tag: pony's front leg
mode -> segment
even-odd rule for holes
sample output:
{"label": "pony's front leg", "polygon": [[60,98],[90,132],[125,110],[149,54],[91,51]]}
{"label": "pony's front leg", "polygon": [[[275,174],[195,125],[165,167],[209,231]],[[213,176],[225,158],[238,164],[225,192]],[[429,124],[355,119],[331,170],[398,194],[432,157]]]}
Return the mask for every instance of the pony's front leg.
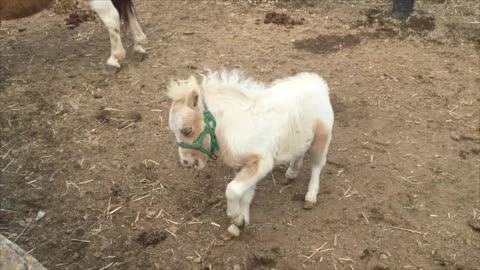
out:
{"label": "pony's front leg", "polygon": [[235,226],[240,226],[245,223],[249,223],[249,207],[254,195],[254,188],[258,181],[265,177],[267,173],[271,171],[273,167],[273,160],[270,158],[255,158],[249,160],[232,181],[228,184],[226,189],[227,209],[227,215]]}
{"label": "pony's front leg", "polygon": [[126,58],[126,53],[121,40],[120,31],[120,18],[119,14],[117,10],[111,1],[101,0],[93,0],[89,3],[92,8],[98,15],[102,21],[108,29],[110,38],[111,48],[111,55],[107,62],[108,65],[118,68],[120,68],[120,64],[119,62]]}

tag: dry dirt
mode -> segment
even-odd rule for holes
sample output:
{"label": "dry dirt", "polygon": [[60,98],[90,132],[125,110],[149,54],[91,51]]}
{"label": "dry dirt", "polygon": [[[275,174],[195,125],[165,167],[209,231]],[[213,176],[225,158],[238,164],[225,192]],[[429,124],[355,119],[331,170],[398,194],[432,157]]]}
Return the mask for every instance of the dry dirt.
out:
{"label": "dry dirt", "polygon": [[[50,269],[480,269],[480,129],[480,4],[476,1],[418,1],[415,18],[404,25],[389,19],[390,1],[232,1],[168,1],[147,0],[136,3],[141,23],[150,41],[146,57],[133,55],[130,34],[124,40],[130,54],[117,73],[104,65],[110,50],[105,26],[98,20],[85,22],[69,31],[63,17],[47,11],[27,19],[1,23],[0,32],[0,232],[29,252]],[[234,174],[218,161],[201,172],[185,169],[179,165],[174,138],[167,128],[169,103],[164,94],[166,82],[172,78],[184,78],[202,68],[237,67],[258,79],[271,80],[302,71],[318,72],[329,82],[336,118],[333,142],[322,177],[318,205],[311,211],[302,210],[302,201],[309,175],[308,162],[297,180],[289,186],[279,185],[286,168],[280,168],[261,182],[252,205],[252,223],[238,239],[224,242],[220,237],[228,224],[225,212],[224,188]],[[265,15],[272,11],[294,18],[304,18],[301,25],[264,24]],[[35,217],[40,210],[47,214],[36,222]]]}

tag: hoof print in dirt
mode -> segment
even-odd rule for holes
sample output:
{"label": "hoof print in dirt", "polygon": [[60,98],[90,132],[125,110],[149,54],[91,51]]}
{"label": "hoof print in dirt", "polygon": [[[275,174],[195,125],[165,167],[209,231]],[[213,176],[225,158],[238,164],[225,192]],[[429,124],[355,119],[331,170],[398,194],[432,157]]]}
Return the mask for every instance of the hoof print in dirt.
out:
{"label": "hoof print in dirt", "polygon": [[163,241],[167,238],[167,235],[164,231],[160,232],[154,231],[156,232],[151,232],[145,231],[147,232],[143,232],[137,237],[137,241],[145,247],[152,246],[154,246]]}
{"label": "hoof print in dirt", "polygon": [[298,25],[303,25],[305,19],[303,18],[296,20],[292,18],[288,15],[283,13],[272,12],[268,12],[265,16],[264,23],[267,24],[271,23],[279,25],[291,26]]}
{"label": "hoof print in dirt", "polygon": [[295,40],[294,45],[295,49],[302,50],[317,54],[327,54],[336,52],[342,49],[355,47],[361,43],[361,39],[359,35],[348,34],[346,35],[319,35],[315,38],[311,38],[300,40]]}
{"label": "hoof print in dirt", "polygon": [[249,265],[248,269],[270,269],[276,265],[277,264],[276,259],[277,256],[275,252],[274,252],[270,250],[266,251],[254,252],[253,257],[250,262],[250,267]]}
{"label": "hoof print in dirt", "polygon": [[111,115],[111,111],[105,110],[103,108],[99,108],[101,109],[96,113],[95,118],[101,123],[106,123],[110,122]]}
{"label": "hoof print in dirt", "polygon": [[137,122],[142,120],[142,115],[139,113],[135,111],[132,111],[128,113],[127,116],[129,119],[130,120],[134,122]]}
{"label": "hoof print in dirt", "polygon": [[480,220],[478,219],[471,219],[468,221],[468,225],[475,231],[480,233]]}
{"label": "hoof print in dirt", "polygon": [[141,62],[148,58],[148,54],[145,52],[141,52],[135,51],[132,58],[134,61]]}
{"label": "hoof print in dirt", "polygon": [[116,184],[115,184],[110,188],[111,192],[112,197],[113,196],[117,196],[121,195],[122,191],[122,189]]}

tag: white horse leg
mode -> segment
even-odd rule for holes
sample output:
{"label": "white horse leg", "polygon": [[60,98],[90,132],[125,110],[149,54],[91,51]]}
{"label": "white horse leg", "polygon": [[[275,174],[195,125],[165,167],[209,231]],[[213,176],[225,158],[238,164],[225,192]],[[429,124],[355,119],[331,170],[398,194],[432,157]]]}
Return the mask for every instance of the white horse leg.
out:
{"label": "white horse leg", "polygon": [[119,14],[117,10],[111,1],[107,0],[91,0],[90,5],[97,14],[108,29],[110,38],[111,46],[111,55],[107,62],[108,65],[115,67],[120,68],[119,60],[120,61],[126,58],[126,54],[125,50],[122,44],[120,33],[120,18]]}
{"label": "white horse leg", "polygon": [[147,37],[146,36],[142,30],[139,24],[135,13],[133,9],[134,8],[132,8],[128,10],[128,18],[130,29],[131,29],[134,41],[134,50],[137,52],[141,53],[145,53],[146,52],[144,47],[142,46],[146,45],[147,41]]}

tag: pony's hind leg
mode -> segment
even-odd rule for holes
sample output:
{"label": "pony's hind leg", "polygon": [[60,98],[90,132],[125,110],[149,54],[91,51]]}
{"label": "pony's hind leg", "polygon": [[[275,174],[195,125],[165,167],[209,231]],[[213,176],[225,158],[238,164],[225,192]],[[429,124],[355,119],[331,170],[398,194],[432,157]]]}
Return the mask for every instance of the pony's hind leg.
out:
{"label": "pony's hind leg", "polygon": [[111,1],[107,0],[91,0],[90,3],[91,8],[96,12],[102,21],[108,29],[110,38],[111,46],[111,55],[107,62],[108,65],[115,67],[120,68],[119,60],[120,61],[126,58],[126,53],[121,40],[120,31],[120,18],[119,13]]}
{"label": "pony's hind leg", "polygon": [[287,184],[297,177],[303,165],[304,157],[303,155],[302,155],[290,163],[289,167],[286,172],[285,175],[285,176],[287,180],[285,184]]}
{"label": "pony's hind leg", "polygon": [[305,198],[304,209],[310,209],[314,206],[317,201],[317,196],[319,191],[320,177],[321,172],[326,162],[326,158],[331,138],[331,129],[329,128],[323,123],[319,121],[316,126],[315,131],[315,137],[310,149],[312,164],[311,175],[308,186],[308,190]]}
{"label": "pony's hind leg", "polygon": [[141,53],[145,53],[146,52],[144,46],[147,42],[147,38],[143,31],[142,30],[139,24],[134,10],[132,5],[132,7],[128,10],[128,20],[130,28],[131,29],[134,41],[134,50],[137,52]]}

